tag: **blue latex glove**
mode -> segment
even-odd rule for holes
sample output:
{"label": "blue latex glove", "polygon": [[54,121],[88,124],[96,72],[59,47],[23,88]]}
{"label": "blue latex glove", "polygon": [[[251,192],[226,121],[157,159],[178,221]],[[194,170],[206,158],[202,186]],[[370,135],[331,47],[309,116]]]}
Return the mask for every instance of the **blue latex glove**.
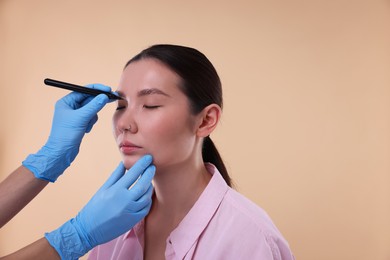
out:
{"label": "blue latex glove", "polygon": [[77,259],[85,254],[94,247],[107,242],[123,234],[130,229],[148,214],[152,203],[153,186],[151,182],[155,172],[155,167],[152,163],[152,156],[146,155],[135,163],[133,167],[125,174],[125,169],[123,163],[120,164],[111,176],[79,213],[76,217],[70,220],[56,230],[44,235],[54,249],[55,248],[62,259]]}
{"label": "blue latex glove", "polygon": [[[56,102],[54,115],[50,135],[45,145],[35,154],[31,154],[21,163],[27,168],[38,178],[53,182],[59,177],[75,158],[79,151],[80,144],[85,133],[89,132],[98,119],[97,114],[105,105],[109,100],[106,95],[102,94],[95,97],[90,95],[72,92]],[[108,91],[111,91],[111,88],[100,84],[87,85],[87,87]]]}

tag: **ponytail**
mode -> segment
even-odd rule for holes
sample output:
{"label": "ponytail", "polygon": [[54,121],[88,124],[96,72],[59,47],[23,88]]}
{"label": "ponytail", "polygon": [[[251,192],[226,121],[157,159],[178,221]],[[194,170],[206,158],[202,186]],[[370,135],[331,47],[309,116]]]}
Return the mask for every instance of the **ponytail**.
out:
{"label": "ponytail", "polygon": [[208,136],[204,139],[203,144],[202,153],[203,159],[205,162],[209,162],[215,165],[218,170],[221,174],[225,181],[229,187],[232,187],[232,181],[229,175],[221,157],[216,147],[213,142],[209,136]]}

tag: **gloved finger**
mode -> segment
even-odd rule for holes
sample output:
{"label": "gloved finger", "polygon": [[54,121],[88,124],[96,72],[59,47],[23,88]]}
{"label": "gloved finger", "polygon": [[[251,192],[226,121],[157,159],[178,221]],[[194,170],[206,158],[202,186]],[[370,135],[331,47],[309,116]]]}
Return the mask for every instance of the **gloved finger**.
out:
{"label": "gloved finger", "polygon": [[101,190],[106,189],[110,187],[114,184],[123,176],[124,176],[126,169],[123,163],[124,162],[120,162],[116,169],[113,172],[107,180],[102,186],[99,190]]}
{"label": "gloved finger", "polygon": [[143,208],[145,204],[149,203],[151,201],[153,193],[154,193],[154,188],[152,184],[150,184],[147,190],[137,201],[138,204],[139,202],[140,208]]}
{"label": "gloved finger", "polygon": [[111,87],[101,84],[97,83],[95,84],[90,84],[86,85],[86,87],[94,89],[103,90],[101,91],[111,92]]}
{"label": "gloved finger", "polygon": [[81,107],[86,99],[91,97],[91,95],[75,92],[71,92],[56,102],[56,107],[61,106],[69,107],[73,109],[77,109]]}
{"label": "gloved finger", "polygon": [[[76,92],[72,92],[61,99],[62,103],[63,102],[70,107],[74,109],[76,109],[83,106],[91,100],[94,97],[88,94],[84,94]],[[100,84],[89,84],[84,87],[95,89],[98,89],[104,91],[111,92],[111,87]],[[88,100],[85,99],[90,99]]]}
{"label": "gloved finger", "polygon": [[96,96],[91,95],[87,95],[89,96],[87,97],[80,102],[80,106],[78,107],[83,107],[96,97]]}
{"label": "gloved finger", "polygon": [[153,178],[155,174],[155,167],[154,165],[150,165],[145,171],[142,175],[129,191],[130,191],[130,199],[134,201],[138,201],[144,194],[148,192],[150,186]]}
{"label": "gloved finger", "polygon": [[138,212],[140,211],[147,206],[152,203],[152,197],[151,199],[154,190],[153,187],[153,185],[150,185],[148,191],[137,201],[132,201],[130,198],[129,203],[126,209],[130,211],[131,212]]}
{"label": "gloved finger", "polygon": [[151,184],[153,183],[151,183],[147,191],[140,199],[142,200],[144,198],[152,198],[152,196],[154,192],[154,186]]}
{"label": "gloved finger", "polygon": [[141,209],[137,211],[137,214],[140,215],[146,216],[149,212],[151,208],[152,204],[152,200],[150,200],[150,203],[148,203]]}
{"label": "gloved finger", "polygon": [[146,155],[142,157],[128,170],[128,172],[118,181],[118,185],[127,189],[132,185],[152,162],[152,156],[150,155]]}
{"label": "gloved finger", "polygon": [[95,115],[108,103],[109,99],[106,94],[99,94],[99,95],[92,99],[90,102],[79,109],[80,112],[87,115],[92,117],[93,116]]}
{"label": "gloved finger", "polygon": [[[108,92],[112,92],[113,93],[116,94],[116,93],[111,91],[111,87],[105,85],[99,84],[88,84],[90,85],[86,85],[86,87],[94,89],[96,89]],[[108,102],[110,103],[115,101],[116,100],[110,99]]]}
{"label": "gloved finger", "polygon": [[86,129],[86,133],[89,133],[92,129],[93,125],[98,121],[98,117],[96,114],[89,122]]}

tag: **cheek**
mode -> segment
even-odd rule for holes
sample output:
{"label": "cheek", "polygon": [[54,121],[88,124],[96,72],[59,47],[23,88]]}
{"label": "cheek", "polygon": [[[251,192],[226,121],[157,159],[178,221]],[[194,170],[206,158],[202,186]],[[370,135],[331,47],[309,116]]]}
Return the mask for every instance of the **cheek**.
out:
{"label": "cheek", "polygon": [[115,139],[116,139],[119,133],[118,134],[117,125],[117,117],[114,115],[112,118],[112,132]]}
{"label": "cheek", "polygon": [[160,117],[161,118],[156,118],[152,120],[145,120],[141,130],[143,136],[144,136],[145,140],[149,145],[151,147],[157,148],[157,150],[159,146],[161,151],[161,145],[172,141],[174,135],[178,134],[178,130],[175,126],[173,122],[168,118]]}
{"label": "cheek", "polygon": [[144,127],[143,135],[148,145],[148,149],[154,158],[154,162],[156,166],[161,166],[173,163],[184,159],[189,156],[189,154],[193,149],[195,137],[194,131],[188,121],[188,115],[183,116],[169,117],[162,117],[153,122],[148,122]]}
{"label": "cheek", "polygon": [[126,117],[126,111],[117,111],[113,114],[112,119],[112,132],[115,139],[123,132],[124,125],[126,125],[128,121]]}

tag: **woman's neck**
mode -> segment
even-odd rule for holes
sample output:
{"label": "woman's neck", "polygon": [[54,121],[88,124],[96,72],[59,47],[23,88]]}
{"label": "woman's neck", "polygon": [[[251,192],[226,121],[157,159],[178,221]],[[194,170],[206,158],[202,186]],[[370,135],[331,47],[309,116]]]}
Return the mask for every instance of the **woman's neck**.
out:
{"label": "woman's neck", "polygon": [[198,160],[193,162],[188,162],[188,161],[163,169],[158,169],[154,178],[154,183],[155,195],[153,201],[152,208],[150,213],[162,217],[168,217],[174,222],[180,222],[192,207],[195,203],[207,185],[211,177],[206,168],[202,160]]}

